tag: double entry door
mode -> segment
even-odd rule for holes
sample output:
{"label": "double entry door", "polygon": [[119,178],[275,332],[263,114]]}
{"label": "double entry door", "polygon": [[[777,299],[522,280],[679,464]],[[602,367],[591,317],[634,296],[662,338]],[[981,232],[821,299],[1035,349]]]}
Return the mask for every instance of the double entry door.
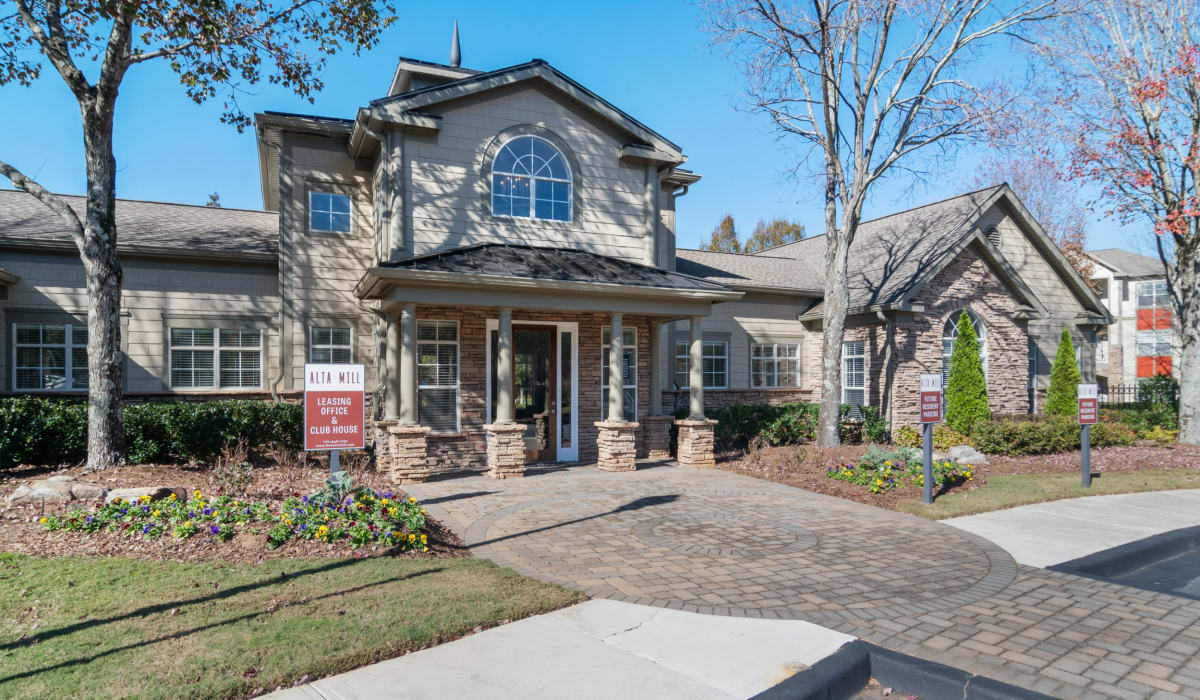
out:
{"label": "double entry door", "polygon": [[[526,325],[514,323],[512,327],[512,363],[510,375],[513,379],[512,401],[515,420],[524,425],[525,456],[527,462],[551,462],[574,458],[573,439],[573,418],[572,373],[574,350],[572,332],[562,330],[556,325]],[[489,333],[490,345],[490,415],[494,416],[497,401],[498,330],[492,328]]]}

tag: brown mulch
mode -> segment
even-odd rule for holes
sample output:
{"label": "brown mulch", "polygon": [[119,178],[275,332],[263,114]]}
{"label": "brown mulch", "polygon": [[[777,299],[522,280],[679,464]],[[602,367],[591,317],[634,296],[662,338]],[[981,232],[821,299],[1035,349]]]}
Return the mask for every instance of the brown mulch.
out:
{"label": "brown mulch", "polygon": [[[898,501],[921,497],[921,488],[910,484],[902,485],[892,491],[876,494],[859,485],[835,480],[825,476],[830,467],[856,462],[867,450],[867,446],[843,446],[825,450],[809,444],[727,452],[717,456],[717,466],[725,470],[879,507],[894,509]],[[1200,469],[1200,445],[1176,444],[1166,447],[1144,440],[1139,446],[1096,448],[1091,451],[1092,472],[1126,472],[1150,469]],[[976,467],[969,482],[952,488],[955,493],[969,492],[984,485],[990,475],[1029,474],[1076,474],[1080,468],[1080,452],[1024,457],[988,457],[988,464]]]}
{"label": "brown mulch", "polygon": [[[229,562],[256,563],[267,559],[371,557],[446,558],[471,556],[459,537],[432,517],[427,518],[428,552],[402,552],[395,548],[368,546],[355,549],[344,543],[326,543],[293,539],[275,550],[266,549],[266,525],[259,524],[260,534],[242,533],[226,542],[198,535],[183,540],[165,536],[150,541],[117,533],[93,533],[47,532],[37,521],[43,514],[41,505],[9,505],[7,496],[23,484],[61,474],[100,484],[109,489],[145,486],[183,487],[189,493],[197,489],[207,494],[220,494],[223,490],[210,467],[155,464],[127,466],[84,475],[82,467],[47,468],[20,468],[0,473],[0,551],[46,556],[79,555],[130,557],[151,560],[195,562],[225,561]],[[320,489],[328,475],[328,467],[314,460],[305,465],[281,466],[269,461],[254,466],[252,482],[237,497],[265,501],[275,511],[288,496],[306,495]],[[391,491],[400,499],[408,495],[380,473],[360,468],[350,470],[356,486],[363,485],[381,492]],[[90,507],[87,503],[77,501],[69,504],[45,504],[45,514],[60,514],[72,509]]]}

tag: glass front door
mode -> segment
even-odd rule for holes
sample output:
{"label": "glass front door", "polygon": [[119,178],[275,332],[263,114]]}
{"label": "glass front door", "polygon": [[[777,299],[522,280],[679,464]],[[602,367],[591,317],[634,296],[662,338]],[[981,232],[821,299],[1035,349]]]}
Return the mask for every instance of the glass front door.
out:
{"label": "glass front door", "polygon": [[[555,461],[557,457],[558,432],[557,385],[558,367],[556,329],[552,326],[514,326],[512,362],[514,416],[517,422],[527,426],[524,435],[527,462]],[[494,407],[497,397],[496,362],[492,361],[492,402]],[[491,331],[492,358],[498,358],[498,331]]]}

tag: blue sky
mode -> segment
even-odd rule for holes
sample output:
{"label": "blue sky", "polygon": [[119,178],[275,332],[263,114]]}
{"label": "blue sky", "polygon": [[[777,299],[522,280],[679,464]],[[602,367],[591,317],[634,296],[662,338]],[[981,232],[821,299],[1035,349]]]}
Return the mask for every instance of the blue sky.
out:
{"label": "blue sky", "polygon": [[[740,70],[710,45],[693,5],[672,0],[652,2],[538,3],[398,3],[404,15],[369,55],[335,57],[324,76],[327,86],[312,106],[283,89],[261,85],[239,100],[246,112],[279,110],[353,118],[356,108],[385,93],[398,56],[447,62],[452,23],[459,20],[464,67],[488,70],[541,57],[683,147],[690,167],[704,176],[679,203],[679,245],[694,248],[726,212],[733,213],[739,229],[747,234],[759,218],[783,216],[799,220],[813,234],[823,231],[818,182],[788,177],[795,149],[778,141],[764,118],[739,110]],[[241,134],[219,122],[220,102],[197,106],[186,98],[174,75],[163,65],[143,65],[129,72],[119,98],[116,142],[118,197],[201,204],[215,190],[226,207],[258,208],[262,205],[253,130]],[[55,73],[48,68],[34,88],[0,87],[0,155],[53,191],[79,194],[85,188],[80,130],[76,103]],[[969,190],[977,161],[976,153],[962,152],[952,167],[941,168],[930,183],[913,188],[903,176],[882,184],[868,204],[867,215],[874,216]],[[1089,222],[1089,247],[1125,247],[1153,255],[1147,236],[1123,234],[1113,221]]]}

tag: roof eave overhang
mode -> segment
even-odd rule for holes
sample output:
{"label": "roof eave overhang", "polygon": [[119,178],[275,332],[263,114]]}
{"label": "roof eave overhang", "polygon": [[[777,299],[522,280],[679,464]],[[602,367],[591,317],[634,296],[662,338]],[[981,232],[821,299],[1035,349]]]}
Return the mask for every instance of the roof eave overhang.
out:
{"label": "roof eave overhang", "polygon": [[398,130],[422,133],[437,133],[441,128],[441,117],[413,112],[390,112],[373,105],[366,108],[360,108],[350,132],[348,150],[351,157],[358,158],[370,142],[381,142],[384,130]]}
{"label": "roof eave overhang", "polygon": [[662,182],[676,186],[689,186],[697,182],[702,178],[699,174],[689,171],[682,171],[674,168],[662,177]]}
{"label": "roof eave overhang", "polygon": [[[897,302],[897,303],[876,304],[863,306],[849,307],[846,316],[874,314],[878,312],[896,312],[923,313],[925,309],[923,304]],[[811,312],[798,316],[797,319],[802,322],[820,321],[824,319],[823,310],[819,312]]]}
{"label": "roof eave overhang", "polygon": [[583,282],[449,272],[415,270],[398,268],[372,267],[365,272],[354,288],[355,297],[362,299],[382,299],[390,287],[403,285],[445,288],[470,288],[476,290],[507,290],[536,291],[540,293],[570,293],[612,297],[637,298],[669,298],[713,302],[733,301],[744,297],[744,292],[728,289],[703,290],[637,286],[611,283]]}
{"label": "roof eave overhang", "polygon": [[653,165],[657,167],[675,167],[687,161],[686,157],[678,153],[665,152],[651,147],[642,146],[635,144],[626,144],[619,149],[618,156],[620,160],[633,163]]}
{"label": "roof eave overhang", "polygon": [[733,289],[749,293],[754,293],[778,295],[812,297],[820,297],[824,294],[823,290],[801,288],[768,286],[762,285],[740,284],[735,282],[725,283]]}
{"label": "roof eave overhang", "polygon": [[[278,264],[278,254],[255,251],[216,251],[184,249],[178,247],[120,243],[118,247],[118,253],[123,256],[183,259]],[[53,251],[77,253],[78,249],[73,242],[54,239],[21,238],[17,239],[0,237],[0,248]]]}
{"label": "roof eave overhang", "polygon": [[21,278],[14,274],[8,272],[0,268],[0,285],[5,286],[12,286],[19,282]]}

